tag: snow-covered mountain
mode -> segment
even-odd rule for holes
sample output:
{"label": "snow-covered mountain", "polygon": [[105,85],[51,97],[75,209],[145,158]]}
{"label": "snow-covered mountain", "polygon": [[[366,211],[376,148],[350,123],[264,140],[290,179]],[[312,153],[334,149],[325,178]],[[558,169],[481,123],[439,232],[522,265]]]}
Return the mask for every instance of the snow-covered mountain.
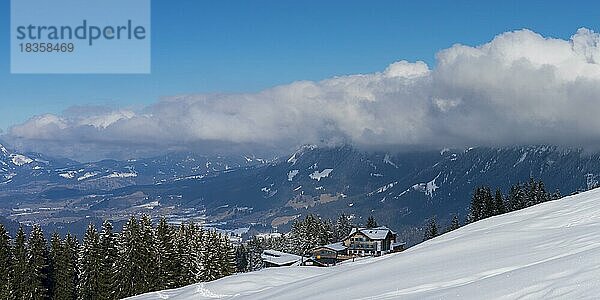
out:
{"label": "snow-covered mountain", "polygon": [[46,229],[81,233],[89,221],[88,216],[118,220],[143,212],[156,216],[167,215],[175,221],[198,219],[230,229],[244,228],[254,224],[266,230],[274,226],[285,232],[295,218],[311,213],[334,219],[341,213],[353,216],[356,223],[362,223],[371,214],[381,223],[393,228],[410,244],[422,240],[421,228],[427,218],[435,215],[442,226],[447,225],[454,213],[464,219],[474,186],[483,185],[502,188],[505,192],[514,183],[527,180],[531,176],[543,180],[550,192],[557,188],[565,195],[597,185],[600,172],[600,154],[548,146],[535,146],[500,148],[476,148],[456,150],[405,152],[367,152],[348,146],[325,148],[307,145],[280,159],[267,160],[248,155],[226,156],[204,156],[191,153],[175,153],[152,158],[143,158],[123,161],[107,160],[90,163],[82,163],[45,157],[35,153],[20,153],[6,149],[0,151],[0,215],[17,222],[51,224],[56,227]]}
{"label": "snow-covered mountain", "polygon": [[200,283],[174,290],[151,293],[130,298],[137,300],[166,299],[180,300],[221,299],[460,299],[596,299],[600,293],[600,268],[599,264],[600,248],[600,188],[542,204],[525,209],[479,221],[420,244],[403,252],[327,268],[307,267],[288,267],[267,269],[256,272],[236,275],[206,283]]}
{"label": "snow-covered mountain", "polygon": [[123,161],[109,160],[87,163],[81,163],[71,160],[46,157],[38,153],[20,153],[8,149],[0,144],[0,184],[8,188],[22,188],[37,183],[56,186],[66,186],[82,190],[89,189],[112,189],[131,185],[152,184],[163,184],[192,177],[196,178],[214,173],[242,167],[264,164],[270,161],[250,155],[218,156],[220,155],[207,156],[190,153],[175,153],[149,158],[132,159]]}

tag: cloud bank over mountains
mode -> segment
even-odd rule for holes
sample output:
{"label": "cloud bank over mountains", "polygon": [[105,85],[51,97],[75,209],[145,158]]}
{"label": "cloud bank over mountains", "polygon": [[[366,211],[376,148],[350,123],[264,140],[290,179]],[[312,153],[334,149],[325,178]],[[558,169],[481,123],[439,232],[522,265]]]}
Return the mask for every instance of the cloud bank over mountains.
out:
{"label": "cloud bank over mountains", "polygon": [[549,38],[528,30],[501,33],[488,43],[474,47],[458,44],[438,52],[435,67],[419,62],[398,61],[377,73],[335,77],[317,82],[301,81],[274,87],[257,93],[184,95],[166,98],[141,110],[91,108],[73,108],[61,115],[48,114],[34,117],[22,124],[13,126],[2,138],[23,149],[75,157],[89,151],[105,157],[132,155],[146,151],[191,150],[210,151],[219,148],[288,150],[302,144],[313,143],[351,143],[361,147],[380,147],[409,148],[486,145],[537,144],[541,143],[592,147],[600,145],[600,35],[582,27],[568,40]]}

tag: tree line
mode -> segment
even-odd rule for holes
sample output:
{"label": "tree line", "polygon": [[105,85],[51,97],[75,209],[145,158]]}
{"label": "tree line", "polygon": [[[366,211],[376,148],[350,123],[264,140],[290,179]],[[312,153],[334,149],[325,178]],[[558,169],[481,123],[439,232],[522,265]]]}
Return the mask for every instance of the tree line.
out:
{"label": "tree line", "polygon": [[23,299],[117,299],[148,292],[179,287],[198,282],[214,280],[236,272],[236,252],[228,237],[211,230],[205,230],[192,223],[177,225],[168,224],[165,218],[161,218],[156,227],[149,216],[145,215],[138,219],[132,217],[125,223],[120,233],[114,232],[111,222],[105,220],[99,232],[92,223],[88,226],[81,243],[74,235],[68,234],[62,238],[55,232],[48,242],[40,226],[35,224],[27,237],[22,225],[12,240],[3,225],[0,223],[0,299],[18,300]]}
{"label": "tree line", "polygon": [[531,178],[528,182],[522,183],[518,183],[512,186],[507,194],[503,194],[501,190],[497,188],[493,196],[489,186],[483,186],[476,188],[472,195],[467,222],[470,223],[497,215],[522,209],[545,202],[561,198],[559,190],[553,193],[548,192],[545,187],[543,181]]}
{"label": "tree line", "polygon": [[[492,194],[492,189],[488,186],[480,186],[475,188],[472,195],[468,214],[465,223],[471,223],[494,216],[522,209],[545,202],[561,198],[561,194],[558,190],[553,193],[547,191],[542,180],[538,180],[531,178],[526,183],[517,183],[510,188],[506,195],[498,188]],[[439,231],[438,224],[433,216],[428,221],[425,227],[423,240],[427,240],[439,235]],[[461,226],[458,216],[454,215],[450,225],[446,230],[446,232],[459,228]]]}

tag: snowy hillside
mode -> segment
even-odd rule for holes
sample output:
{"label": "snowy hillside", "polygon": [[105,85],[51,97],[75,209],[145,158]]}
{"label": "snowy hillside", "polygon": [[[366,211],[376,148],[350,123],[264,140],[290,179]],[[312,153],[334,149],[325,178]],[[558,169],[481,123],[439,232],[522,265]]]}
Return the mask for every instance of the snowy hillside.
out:
{"label": "snowy hillside", "polygon": [[152,293],[132,298],[135,299],[258,299],[523,299],[595,299],[600,293],[600,198],[600,189],[594,190],[481,221],[428,241],[400,253],[327,268],[293,267],[266,270],[228,277],[217,281],[189,286],[176,290]]}

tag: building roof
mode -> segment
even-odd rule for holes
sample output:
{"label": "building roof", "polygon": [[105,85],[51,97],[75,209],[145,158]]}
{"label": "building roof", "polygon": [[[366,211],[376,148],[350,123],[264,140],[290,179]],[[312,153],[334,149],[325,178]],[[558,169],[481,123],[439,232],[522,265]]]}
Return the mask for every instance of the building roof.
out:
{"label": "building roof", "polygon": [[301,257],[297,255],[292,254],[274,250],[264,250],[261,256],[263,260],[263,261],[271,263],[277,265],[284,265],[294,263],[301,260]]}
{"label": "building roof", "polygon": [[338,243],[334,243],[316,247],[312,249],[325,248],[327,248],[336,251],[342,251],[347,249],[347,247],[342,243],[344,242],[336,242]]}
{"label": "building roof", "polygon": [[272,238],[278,238],[282,236],[282,233],[276,232],[272,232],[274,233],[260,233],[255,235],[257,238],[262,239],[268,240]]}
{"label": "building roof", "polygon": [[392,242],[392,247],[395,247],[402,246],[406,245],[406,242],[394,242],[393,244]]}
{"label": "building roof", "polygon": [[372,228],[366,229],[368,228],[353,228],[350,233],[349,236],[351,236],[357,232],[358,231],[365,235],[371,239],[376,240],[384,240],[388,233],[390,233],[394,234],[394,232],[390,229],[384,226],[379,226],[381,227]]}

